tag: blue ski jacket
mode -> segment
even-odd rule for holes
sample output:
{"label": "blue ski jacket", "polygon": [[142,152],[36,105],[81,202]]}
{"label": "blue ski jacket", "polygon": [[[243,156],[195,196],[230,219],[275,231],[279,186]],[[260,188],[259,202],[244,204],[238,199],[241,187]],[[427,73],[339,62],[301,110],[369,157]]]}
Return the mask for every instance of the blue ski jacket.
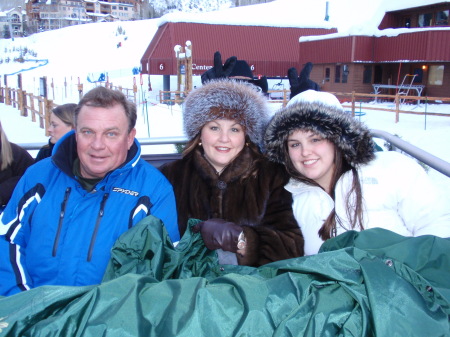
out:
{"label": "blue ski jacket", "polygon": [[175,200],[172,187],[165,177],[155,168],[140,158],[140,145],[136,139],[123,165],[108,174],[89,192],[84,189],[72,172],[74,161],[77,157],[75,136],[73,130],[61,139],[55,146],[52,157],[43,160],[31,166],[19,182],[8,204],[0,218],[0,295],[6,296],[43,285],[63,285],[80,286],[100,283],[110,257],[110,250],[119,236],[145,217],[151,214],[161,219],[173,242],[179,240]]}

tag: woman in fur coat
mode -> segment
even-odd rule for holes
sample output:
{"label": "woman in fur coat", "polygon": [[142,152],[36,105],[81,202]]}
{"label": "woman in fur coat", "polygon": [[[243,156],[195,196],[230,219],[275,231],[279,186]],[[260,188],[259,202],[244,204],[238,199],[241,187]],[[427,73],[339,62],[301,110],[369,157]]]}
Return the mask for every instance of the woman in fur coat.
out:
{"label": "woman in fur coat", "polygon": [[336,97],[328,93],[309,90],[294,97],[287,106],[276,114],[268,125],[265,136],[265,145],[269,158],[275,162],[283,163],[292,178],[285,188],[293,194],[295,215],[305,239],[305,255],[316,254],[322,243],[329,238],[349,230],[361,230],[380,226],[404,236],[417,236],[430,234],[442,237],[450,237],[450,209],[421,166],[411,159],[397,152],[376,152],[370,132],[365,126],[345,112]]}
{"label": "woman in fur coat", "polygon": [[268,108],[265,98],[253,88],[252,84],[226,79],[211,81],[190,93],[184,103],[184,122],[185,130],[190,140],[185,148],[182,159],[165,165],[161,169],[173,186],[176,198],[180,232],[181,236],[187,229],[187,221],[191,218],[205,220],[193,229],[200,232],[208,249],[218,249],[219,258],[222,263],[258,266],[274,261],[296,257],[303,255],[303,237],[292,212],[292,195],[283,188],[289,178],[281,165],[268,161],[261,153],[258,146],[262,141],[262,135],[268,119]]}

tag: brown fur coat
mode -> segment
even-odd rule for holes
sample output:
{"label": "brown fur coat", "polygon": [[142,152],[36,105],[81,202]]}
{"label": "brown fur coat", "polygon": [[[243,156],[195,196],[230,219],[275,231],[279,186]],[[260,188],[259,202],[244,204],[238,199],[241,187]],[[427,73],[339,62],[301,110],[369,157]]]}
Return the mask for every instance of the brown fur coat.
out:
{"label": "brown fur coat", "polygon": [[288,179],[283,166],[270,162],[252,146],[246,146],[234,161],[218,176],[212,166],[203,156],[201,147],[197,148],[182,159],[163,166],[161,170],[172,184],[176,197],[180,235],[185,234],[188,218],[204,220],[211,218],[221,218],[235,223],[242,226],[247,242],[247,248],[245,257],[238,257],[239,264],[244,265],[258,266],[274,261],[296,257],[303,255],[303,237],[292,212],[292,195],[283,188]]}

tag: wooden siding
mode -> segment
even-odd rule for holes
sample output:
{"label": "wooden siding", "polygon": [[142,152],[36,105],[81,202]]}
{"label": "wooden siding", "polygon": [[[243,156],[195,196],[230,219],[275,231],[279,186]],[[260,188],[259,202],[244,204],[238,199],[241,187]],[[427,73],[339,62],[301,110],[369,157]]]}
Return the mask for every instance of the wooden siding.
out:
{"label": "wooden siding", "polygon": [[402,62],[406,61],[419,62],[434,62],[439,61],[446,62],[450,62],[450,30],[438,30],[429,30],[421,32],[407,33],[392,37],[384,36],[379,37],[357,36],[352,36],[332,39],[328,39],[313,41],[302,41],[300,44],[300,52],[299,63],[305,63],[309,61],[316,63],[364,62]]}
{"label": "wooden siding", "polygon": [[389,37],[385,36],[375,39],[374,56],[373,62],[396,62],[410,60],[415,62],[450,61],[450,30],[427,30],[429,31],[401,34],[394,37]]}
{"label": "wooden siding", "polygon": [[[336,63],[327,63],[325,64],[314,64],[313,69],[311,73],[310,78],[321,86],[321,90],[325,91],[334,92],[344,92],[349,93],[353,91],[361,93],[371,93],[373,90],[372,83],[364,84],[363,81],[364,64],[347,64],[349,67],[349,72],[346,84],[341,82],[337,83],[336,84],[335,79]],[[328,67],[330,70],[330,77],[329,81],[326,81],[325,74]]]}
{"label": "wooden siding", "polygon": [[[321,86],[321,90],[333,92],[344,92],[349,93],[353,91],[360,93],[372,93],[375,73],[375,67],[378,66],[382,68],[382,79],[377,83],[390,84],[394,84],[401,83],[405,75],[414,73],[414,70],[422,66],[422,64],[412,63],[406,63],[402,64],[396,63],[385,63],[381,64],[365,63],[359,63],[347,64],[349,67],[348,83],[335,83],[335,75],[336,63],[331,63],[321,64],[315,63],[310,78]],[[450,85],[450,63],[429,63],[428,66],[435,64],[444,65],[444,73],[442,85],[428,85],[428,70],[423,71],[423,78],[421,84],[426,85],[421,96],[440,97],[450,97],[450,93],[448,89]],[[372,79],[371,83],[363,83],[364,67],[366,66],[372,67]],[[325,76],[326,68],[330,68],[330,80],[326,81]],[[395,94],[395,89],[391,89],[388,93]],[[414,95],[415,91],[410,94]]]}
{"label": "wooden siding", "polygon": [[177,73],[174,49],[175,45],[184,46],[187,40],[192,41],[193,67],[193,75],[199,75],[213,65],[213,56],[216,51],[221,51],[223,63],[228,57],[235,55],[240,59],[246,60],[252,68],[255,76],[260,74],[270,77],[280,76],[285,77],[290,67],[298,67],[299,45],[298,41],[300,36],[320,35],[337,32],[335,29],[309,28],[291,28],[275,27],[219,25],[191,23],[167,23],[161,26],[158,30],[141,59],[142,73],[153,75],[173,75]]}
{"label": "wooden siding", "polygon": [[372,62],[374,53],[374,37],[366,36],[349,36],[337,38],[313,41],[302,41],[300,44],[300,51],[299,62],[303,64],[309,61],[319,63],[365,62]]}
{"label": "wooden siding", "polygon": [[330,39],[314,41],[305,41],[300,43],[299,63],[304,64],[310,61],[314,63],[331,63],[350,62],[352,51],[352,37],[345,37],[343,38]]}

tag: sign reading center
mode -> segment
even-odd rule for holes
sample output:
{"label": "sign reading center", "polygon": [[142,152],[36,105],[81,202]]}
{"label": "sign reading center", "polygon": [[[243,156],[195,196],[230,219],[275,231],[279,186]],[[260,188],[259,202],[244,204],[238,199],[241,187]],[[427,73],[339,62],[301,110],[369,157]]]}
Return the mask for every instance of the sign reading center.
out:
{"label": "sign reading center", "polygon": [[[207,65],[204,65],[192,64],[192,70],[197,71],[205,71],[210,69],[214,66]],[[253,72],[255,69],[255,67],[253,63],[251,66],[250,64],[250,68]]]}

